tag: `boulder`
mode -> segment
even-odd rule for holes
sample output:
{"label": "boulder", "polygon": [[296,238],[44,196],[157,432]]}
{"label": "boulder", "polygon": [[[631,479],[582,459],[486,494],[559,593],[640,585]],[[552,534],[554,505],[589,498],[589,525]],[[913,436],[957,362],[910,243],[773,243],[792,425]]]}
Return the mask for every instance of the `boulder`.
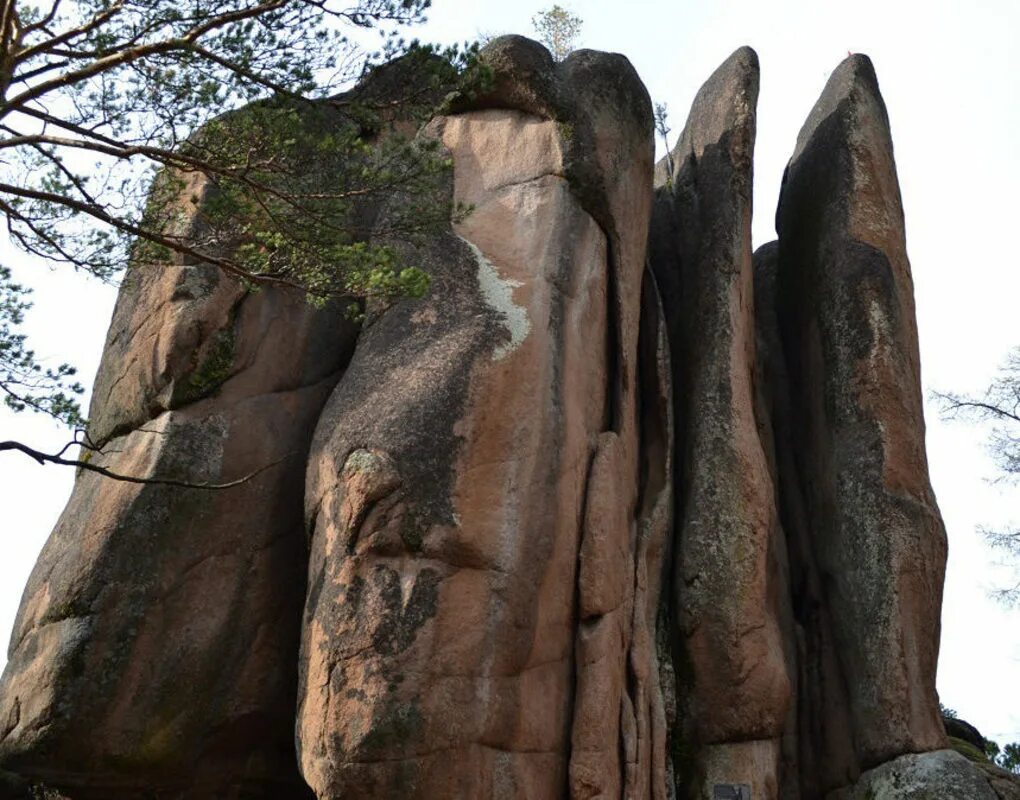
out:
{"label": "boulder", "polygon": [[833,798],[840,800],[1000,800],[983,773],[961,755],[951,750],[935,751],[901,756],[864,773],[853,787]]}

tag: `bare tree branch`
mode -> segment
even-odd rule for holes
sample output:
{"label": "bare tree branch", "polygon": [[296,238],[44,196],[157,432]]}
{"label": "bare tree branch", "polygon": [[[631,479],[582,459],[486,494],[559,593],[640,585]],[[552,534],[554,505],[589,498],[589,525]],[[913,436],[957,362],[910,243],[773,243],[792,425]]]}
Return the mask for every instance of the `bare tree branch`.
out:
{"label": "bare tree branch", "polygon": [[[1011,352],[995,377],[980,397],[933,391],[932,395],[940,404],[946,417],[966,416],[990,423],[992,427],[988,436],[987,447],[999,470],[998,482],[1015,483],[1020,477],[1020,346]],[[1020,578],[1020,530],[1012,527],[1004,529],[983,526],[978,529],[989,546],[1004,553]],[[993,590],[992,595],[1002,602],[1009,605],[1020,602],[1020,579],[1014,585]]]}
{"label": "bare tree branch", "polygon": [[199,483],[169,478],[144,478],[121,474],[84,460],[63,458],[61,454],[71,445],[80,444],[80,442],[72,442],[57,454],[47,454],[16,441],[0,441],[0,451],[15,451],[23,453],[42,465],[53,464],[73,467],[98,474],[117,481],[138,484],[172,486],[172,487],[209,490],[220,490],[233,488],[241,485],[295,455],[292,453],[259,468],[236,480],[223,483]]}
{"label": "bare tree branch", "polygon": [[185,240],[156,233],[133,223],[114,217],[99,206],[50,192],[36,190],[0,183],[0,194],[4,193],[23,198],[40,200],[69,208],[96,219],[112,227],[153,243],[166,247],[178,253],[195,258],[200,262],[215,266],[230,274],[252,283],[282,285],[297,289],[304,289],[300,284],[280,277],[256,274],[244,269],[235,262],[206,252],[202,252],[187,244]]}
{"label": "bare tree branch", "polygon": [[945,412],[952,414],[959,411],[974,410],[987,417],[998,418],[1020,423],[1020,414],[990,402],[964,397],[949,393],[933,392],[933,396],[943,403]]}

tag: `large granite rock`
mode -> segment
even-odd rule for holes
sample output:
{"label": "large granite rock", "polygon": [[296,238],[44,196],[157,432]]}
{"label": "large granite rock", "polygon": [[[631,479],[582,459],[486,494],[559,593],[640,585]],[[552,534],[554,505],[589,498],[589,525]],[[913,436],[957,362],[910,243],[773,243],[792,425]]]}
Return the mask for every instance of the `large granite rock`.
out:
{"label": "large granite rock", "polygon": [[[103,451],[82,456],[123,476],[220,485],[252,476],[230,489],[215,490],[112,481],[84,470],[25,588],[0,689],[0,757],[5,767],[86,798],[150,797],[163,792],[205,798],[240,791],[251,797],[307,796],[298,771],[291,730],[296,699],[298,645],[307,564],[302,509],[304,466],[316,419],[351,355],[358,330],[336,308],[316,309],[297,290],[268,287],[256,293],[214,267],[179,258],[169,263],[137,263],[128,270],[116,304],[92,398],[89,436]],[[163,186],[179,184],[169,201],[176,221],[167,234],[192,240],[203,236],[203,214],[211,195],[207,181],[194,174],[160,179]]]}
{"label": "large granite rock", "polygon": [[[947,538],[928,478],[912,278],[906,253],[902,209],[886,112],[870,60],[852,55],[834,71],[801,132],[784,180],[777,218],[779,238],[775,301],[790,387],[789,420],[785,426],[797,471],[780,479],[797,483],[803,502],[803,518],[789,526],[816,577],[807,597],[794,596],[794,608],[810,607],[801,619],[808,663],[827,658],[811,651],[811,642],[830,642],[829,635],[812,629],[826,616],[845,694],[856,768],[866,769],[902,754],[942,748],[946,743],[934,688]],[[825,729],[828,707],[809,698],[826,696],[833,689],[809,678],[802,686],[802,698]],[[818,764],[823,786],[846,778]],[[825,607],[825,615],[813,615],[808,599]],[[821,671],[821,683],[836,677]]]}
{"label": "large granite rock", "polygon": [[[558,65],[538,43],[504,36],[483,49],[476,92],[446,97],[442,112],[416,134],[446,149],[454,168],[445,194],[473,211],[422,243],[393,243],[433,276],[426,299],[371,306],[362,329],[282,288],[252,293],[215,269],[182,261],[130,270],[116,308],[91,410],[91,435],[105,446],[99,462],[125,474],[221,483],[256,473],[229,490],[117,483],[83,473],[26,589],[0,690],[0,792],[50,784],[79,800],[143,798],[632,798],[639,800],[930,798],[1014,800],[1016,784],[1003,772],[947,752],[934,689],[945,536],[928,480],[911,280],[888,123],[870,61],[854,55],[835,71],[800,135],[785,178],[778,216],[779,242],[750,251],[758,59],[740,48],[702,86],[672,158],[653,171],[650,98],[622,56],[580,50]],[[206,186],[194,179],[177,195],[181,237],[199,239]],[[362,214],[378,241],[409,202],[397,193]],[[384,71],[380,92],[404,86],[400,71]]]}
{"label": "large granite rock", "polygon": [[756,53],[743,47],[720,66],[698,93],[672,159],[673,173],[658,190],[650,259],[662,289],[672,352],[676,427],[676,556],[673,583],[679,646],[682,731],[678,732],[694,758],[688,790],[709,796],[715,784],[746,784],[756,798],[777,796],[780,744],[791,696],[790,669],[780,626],[788,598],[784,575],[785,546],[775,504],[775,491],[758,431],[754,397],[755,335],[751,241],[752,167],[759,74]]}
{"label": "large granite rock", "polygon": [[[581,51],[557,67],[543,48],[517,36],[494,41],[482,55],[495,71],[494,90],[437,119],[424,134],[439,138],[454,160],[454,199],[474,206],[471,215],[416,255],[433,275],[433,291],[425,302],[397,304],[365,329],[349,369],[320,418],[309,465],[306,504],[312,548],[302,656],[298,736],[303,774],[320,797],[557,797],[619,794],[626,786],[639,797],[664,784],[665,735],[653,641],[668,521],[667,404],[650,402],[647,421],[638,414],[638,325],[651,193],[652,146],[648,95],[624,58]],[[662,344],[651,346],[650,370],[666,360]],[[647,382],[654,394],[669,392],[664,378]]]}
{"label": "large granite rock", "polygon": [[259,472],[234,488],[215,491],[111,481],[87,471],[78,476],[71,499],[41,555],[23,596],[0,690],[0,754],[6,767],[77,791],[74,798],[132,796],[141,788],[212,793],[233,784],[293,795],[300,787],[289,730],[296,690],[296,653],[304,588],[305,557],[301,505],[304,463],[316,418],[352,349],[354,337],[338,314],[313,310],[298,293],[270,290],[251,294],[210,266],[169,265],[130,272],[117,305],[94,399],[95,437],[105,445],[93,461],[124,475],[222,484]]}

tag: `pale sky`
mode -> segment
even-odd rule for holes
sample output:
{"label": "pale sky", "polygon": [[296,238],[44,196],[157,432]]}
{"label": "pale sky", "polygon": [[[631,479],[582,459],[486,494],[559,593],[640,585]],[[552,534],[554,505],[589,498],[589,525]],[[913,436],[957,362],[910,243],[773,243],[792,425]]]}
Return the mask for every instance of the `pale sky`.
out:
{"label": "pale sky", "polygon": [[[1013,238],[1020,215],[1020,4],[1015,0],[830,2],[826,0],[633,0],[627,4],[600,0],[559,2],[584,19],[581,46],[624,53],[633,62],[655,101],[668,103],[674,139],[678,135],[697,89],[734,49],[747,43],[758,52],[762,71],[756,155],[754,246],[775,238],[773,220],[781,176],[800,127],[834,67],[851,51],[871,55],[888,108],[907,222],[907,241],[914,274],[924,387],[976,392],[987,384],[1010,348],[1020,344],[1020,272]],[[950,536],[938,684],[942,701],[999,743],[1020,740],[1020,609],[1006,610],[987,598],[987,590],[1007,577],[974,529],[1020,518],[1020,489],[989,484],[996,471],[984,448],[984,432],[974,425],[942,422],[930,403],[927,409],[929,458],[932,480]],[[22,590],[35,559],[69,495],[73,477],[71,469],[38,466],[19,454],[0,453],[0,640],[7,642]],[[35,349],[55,362],[76,363],[87,384],[95,374],[115,295],[108,287],[66,272],[54,273],[15,256],[18,280],[35,287],[37,305],[26,325]],[[493,1],[435,0],[430,23],[416,34],[424,40],[448,42],[472,39],[481,33],[531,33],[530,16],[551,4],[520,5]],[[51,452],[64,444],[68,434],[42,418],[0,410],[0,440],[14,438]],[[0,239],[2,261],[12,264],[9,245]]]}

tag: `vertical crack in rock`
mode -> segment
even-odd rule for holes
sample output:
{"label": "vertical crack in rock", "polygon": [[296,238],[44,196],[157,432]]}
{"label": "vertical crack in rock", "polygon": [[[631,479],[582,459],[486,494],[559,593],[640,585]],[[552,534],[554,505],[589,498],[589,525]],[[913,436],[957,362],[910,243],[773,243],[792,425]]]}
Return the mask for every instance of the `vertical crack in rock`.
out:
{"label": "vertical crack in rock", "polygon": [[783,745],[784,768],[781,797],[822,797],[829,786],[847,784],[856,773],[852,728],[848,714],[845,679],[832,637],[831,612],[823,597],[821,575],[817,567],[793,442],[798,427],[790,405],[791,385],[781,343],[776,312],[777,241],[762,246],[754,253],[756,320],[758,332],[759,416],[776,493],[787,558],[792,620],[786,622],[787,648],[798,665],[793,679],[797,700],[787,721]]}
{"label": "vertical crack in rock", "polygon": [[676,686],[667,673],[668,685],[664,686],[662,664],[671,660],[671,651],[661,641],[657,627],[660,622],[660,607],[672,554],[672,469],[673,441],[671,368],[664,314],[654,275],[646,269],[643,284],[638,358],[641,470],[634,583],[635,596],[632,641],[629,653],[629,669],[637,726],[637,753],[627,774],[626,796],[660,799],[670,796],[672,766],[667,747],[666,697],[672,698]]}

